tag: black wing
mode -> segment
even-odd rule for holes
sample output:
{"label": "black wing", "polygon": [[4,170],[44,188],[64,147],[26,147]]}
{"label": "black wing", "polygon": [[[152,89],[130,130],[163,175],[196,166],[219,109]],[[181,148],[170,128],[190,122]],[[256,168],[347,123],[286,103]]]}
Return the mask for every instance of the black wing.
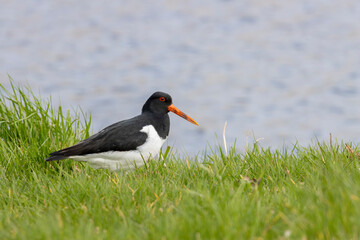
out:
{"label": "black wing", "polygon": [[147,138],[147,134],[140,131],[144,125],[147,125],[145,119],[140,115],[131,119],[122,121],[109,126],[104,129],[98,133],[84,140],[73,146],[51,153],[50,152],[50,157],[45,160],[49,161],[65,159],[71,156],[75,156],[96,153],[111,151],[125,151],[134,150],[145,142]]}

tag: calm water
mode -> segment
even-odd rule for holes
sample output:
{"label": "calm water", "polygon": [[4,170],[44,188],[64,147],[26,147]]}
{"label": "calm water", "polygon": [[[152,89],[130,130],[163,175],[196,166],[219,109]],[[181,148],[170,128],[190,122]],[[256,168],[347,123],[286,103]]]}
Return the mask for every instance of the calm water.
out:
{"label": "calm water", "polygon": [[30,84],[34,90],[39,89],[44,97],[52,95],[56,102],[67,108],[79,106],[93,115],[94,132],[116,121],[134,116],[140,112],[142,105],[152,92],[160,90],[170,93],[176,106],[199,122],[199,128],[172,114],[171,119],[172,126],[168,144],[173,145],[178,152],[193,154],[204,150],[207,144],[217,142],[216,134],[221,137],[224,121],[228,122],[227,139],[230,144],[237,138],[239,149],[243,149],[247,139],[262,138],[262,145],[280,147],[284,144],[290,146],[297,141],[304,146],[316,138],[328,141],[330,132],[339,140],[360,142],[360,2],[356,0],[332,1],[277,1],[273,0],[213,1],[204,0],[190,1],[107,1],[105,5],[102,1],[41,1],[37,0],[19,1],[1,1],[0,11],[0,82],[7,85],[7,73],[17,81]]}

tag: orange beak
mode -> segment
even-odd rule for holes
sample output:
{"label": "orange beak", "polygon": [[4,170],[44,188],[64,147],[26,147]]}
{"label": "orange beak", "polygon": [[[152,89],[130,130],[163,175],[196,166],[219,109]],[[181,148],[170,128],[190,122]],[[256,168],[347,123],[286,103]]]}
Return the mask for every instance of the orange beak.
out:
{"label": "orange beak", "polygon": [[190,122],[196,125],[198,125],[198,123],[190,117],[188,116],[177,108],[172,104],[168,107],[168,110],[174,113]]}

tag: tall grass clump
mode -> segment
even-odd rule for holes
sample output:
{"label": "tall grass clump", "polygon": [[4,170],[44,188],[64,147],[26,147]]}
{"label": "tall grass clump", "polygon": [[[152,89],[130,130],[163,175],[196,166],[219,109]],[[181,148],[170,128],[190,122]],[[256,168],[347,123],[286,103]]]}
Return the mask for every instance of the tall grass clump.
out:
{"label": "tall grass clump", "polygon": [[71,145],[88,135],[90,123],[79,119],[81,114],[65,112],[60,108],[53,109],[50,101],[44,101],[34,95],[30,89],[16,86],[12,81],[10,91],[1,86],[0,135],[0,167],[1,171],[0,192],[0,239],[360,239],[360,162],[357,145],[353,143],[346,144],[331,141],[327,144],[317,141],[305,148],[296,144],[291,148],[275,149],[261,147],[257,141],[244,150],[234,146],[225,148],[215,147],[193,158],[183,159],[172,154],[169,149],[144,167],[130,172],[101,170],[93,170],[86,165],[66,160],[59,162],[44,163],[49,152]]}
{"label": "tall grass clump", "polygon": [[16,84],[10,78],[10,89],[6,89],[1,83],[0,86],[0,171],[7,176],[25,177],[27,172],[39,169],[47,169],[44,159],[48,156],[49,152],[69,145],[89,135],[90,121],[80,118],[84,115],[75,112],[65,111],[60,106],[55,110],[50,100],[46,101],[35,95],[29,87],[22,87]]}

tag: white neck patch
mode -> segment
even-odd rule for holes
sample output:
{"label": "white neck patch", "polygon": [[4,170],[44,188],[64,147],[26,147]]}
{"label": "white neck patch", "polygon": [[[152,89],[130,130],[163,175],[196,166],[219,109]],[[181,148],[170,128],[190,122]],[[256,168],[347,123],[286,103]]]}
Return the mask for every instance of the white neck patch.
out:
{"label": "white neck patch", "polygon": [[166,140],[167,139],[162,139],[158,134],[154,127],[151,125],[146,125],[139,131],[146,133],[148,136],[145,143],[137,148],[137,149],[145,158],[149,157],[148,153],[149,154],[152,156],[154,156],[159,153],[161,147]]}

